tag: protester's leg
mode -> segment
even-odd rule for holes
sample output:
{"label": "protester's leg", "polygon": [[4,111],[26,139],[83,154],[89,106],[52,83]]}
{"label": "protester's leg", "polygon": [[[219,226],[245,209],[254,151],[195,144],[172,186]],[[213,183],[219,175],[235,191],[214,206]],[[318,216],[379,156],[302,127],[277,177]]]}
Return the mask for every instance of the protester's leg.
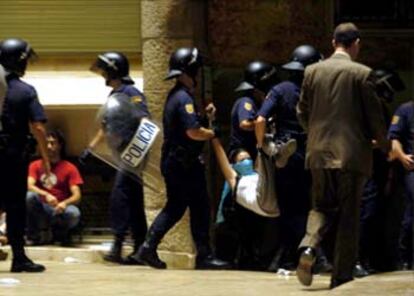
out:
{"label": "protester's leg", "polygon": [[37,193],[31,192],[27,192],[26,198],[27,218],[27,236],[28,240],[33,242],[33,244],[38,244],[42,243],[42,232],[46,230],[50,225],[50,219],[45,211],[43,203],[40,197]]}
{"label": "protester's leg", "polygon": [[77,226],[80,220],[81,214],[79,208],[73,205],[68,205],[63,213],[57,215],[53,215],[52,220],[52,226],[54,238],[59,241],[64,245],[70,245],[70,230]]}

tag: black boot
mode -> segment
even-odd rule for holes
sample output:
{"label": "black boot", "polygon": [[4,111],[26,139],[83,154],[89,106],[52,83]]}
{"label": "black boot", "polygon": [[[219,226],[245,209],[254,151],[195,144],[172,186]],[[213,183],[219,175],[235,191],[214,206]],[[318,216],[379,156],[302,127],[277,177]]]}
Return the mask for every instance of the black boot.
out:
{"label": "black boot", "polygon": [[38,264],[35,263],[31,260],[25,255],[20,255],[22,256],[14,256],[13,260],[12,261],[11,269],[10,271],[15,273],[22,272],[42,272],[46,270],[45,266]]}
{"label": "black boot", "polygon": [[136,260],[142,262],[147,265],[157,269],[166,269],[167,267],[166,263],[159,258],[155,248],[150,247],[146,242],[144,242],[139,249],[138,253],[134,257]]}
{"label": "black boot", "polygon": [[138,240],[135,239],[134,242],[134,247],[132,252],[128,255],[127,255],[123,261],[123,264],[126,265],[145,265],[145,263],[139,259],[138,254],[139,248],[142,242],[142,239]]}
{"label": "black boot", "polygon": [[201,269],[218,270],[222,270],[231,269],[232,268],[231,264],[227,262],[217,258],[211,254],[205,257],[199,257],[199,255],[196,259],[196,262],[195,269]]}
{"label": "black boot", "polygon": [[157,251],[157,247],[161,240],[162,236],[154,231],[150,229],[147,234],[146,238],[144,242],[140,247],[137,253],[133,257],[143,263],[154,268],[161,269],[166,269],[167,267],[166,263],[161,260],[158,256]]}
{"label": "black boot", "polygon": [[111,248],[109,252],[103,256],[103,259],[106,261],[115,263],[119,263],[121,264],[123,262],[122,257],[122,249],[124,238],[120,236],[116,236]]}

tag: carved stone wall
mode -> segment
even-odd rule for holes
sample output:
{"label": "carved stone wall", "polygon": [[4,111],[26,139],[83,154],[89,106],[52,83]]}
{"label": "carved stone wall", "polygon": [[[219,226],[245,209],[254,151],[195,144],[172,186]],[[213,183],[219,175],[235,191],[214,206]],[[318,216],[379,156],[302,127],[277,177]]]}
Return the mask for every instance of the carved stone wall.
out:
{"label": "carved stone wall", "polygon": [[[197,46],[205,49],[205,44],[201,44],[206,40],[205,29],[205,15],[206,11],[204,1],[174,0],[143,0],[141,4],[142,18],[142,28],[144,89],[153,118],[160,121],[166,96],[173,82],[163,80],[167,73],[169,57],[173,51],[179,47]],[[189,216],[187,211],[182,220],[166,235],[161,244],[159,250],[167,252],[160,252],[162,257],[174,265],[182,267],[189,266],[193,263],[194,246],[189,229]],[[150,224],[162,208],[165,202],[165,195],[156,195],[147,189],[145,197],[146,211]],[[169,252],[183,253],[182,260],[177,260],[177,256],[170,260]]]}

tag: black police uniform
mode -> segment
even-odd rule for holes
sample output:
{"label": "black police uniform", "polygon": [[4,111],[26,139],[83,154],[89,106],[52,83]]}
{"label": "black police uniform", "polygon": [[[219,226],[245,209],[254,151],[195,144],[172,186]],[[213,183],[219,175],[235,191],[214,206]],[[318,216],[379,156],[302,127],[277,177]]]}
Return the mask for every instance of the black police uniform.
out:
{"label": "black police uniform", "polygon": [[[355,276],[365,276],[370,270],[374,261],[378,261],[382,254],[381,246],[384,229],[378,225],[384,225],[384,212],[388,203],[386,195],[390,165],[386,155],[379,149],[373,149],[373,173],[370,179],[365,184],[361,200],[360,211],[360,240],[358,260],[359,261],[355,269]],[[387,127],[391,122],[391,115],[388,107],[384,99],[381,99],[383,114]]]}
{"label": "black police uniform", "polygon": [[307,215],[310,205],[310,198],[309,194],[310,182],[310,175],[304,168],[305,163],[306,143],[306,136],[296,117],[296,105],[299,100],[300,88],[300,83],[287,80],[278,84],[271,89],[257,114],[265,118],[274,117],[276,128],[276,140],[296,139],[297,143],[297,151],[290,157],[286,166],[276,172],[276,181],[278,196],[278,201],[281,212],[280,223],[282,239],[285,247],[290,254],[286,255],[290,258],[294,257],[292,252],[296,252],[296,249],[305,231]]}
{"label": "black police uniform", "polygon": [[[406,154],[414,155],[414,101],[410,101],[400,106],[396,111],[393,117],[389,131],[389,138],[398,140],[402,144],[403,150]],[[401,240],[401,244],[402,250],[401,259],[411,265],[413,261],[413,217],[414,189],[414,170],[408,171],[406,169],[403,177],[405,186],[406,200],[405,212],[403,216],[402,226],[403,228]]]}
{"label": "black police uniform", "polygon": [[236,100],[233,106],[231,113],[231,129],[230,138],[229,151],[232,151],[241,148],[245,149],[250,155],[254,160],[257,154],[256,141],[255,135],[254,131],[248,131],[244,130],[240,127],[240,123],[244,121],[244,120],[251,121],[255,120],[257,111],[257,107],[254,99],[250,96],[243,96]]}
{"label": "black police uniform", "polygon": [[[147,230],[147,225],[144,207],[144,200],[143,185],[135,179],[121,171],[118,171],[114,183],[110,197],[110,209],[112,228],[116,238],[120,241],[123,241],[129,227],[134,240],[134,252],[139,247],[144,240]],[[130,102],[134,104],[139,112],[142,112],[142,117],[149,117],[151,113],[149,113],[145,96],[137,89],[131,85],[122,84],[118,89],[113,90],[110,94],[121,93],[126,94],[130,101]]]}
{"label": "black police uniform", "polygon": [[162,238],[182,217],[188,206],[190,210],[191,230],[197,249],[197,261],[202,260],[210,255],[209,238],[209,222],[210,216],[205,174],[205,168],[201,158],[203,142],[192,140],[186,134],[186,130],[201,128],[200,120],[192,93],[185,87],[178,82],[168,95],[164,108],[163,117],[164,139],[162,150],[161,170],[165,179],[167,194],[167,203],[150,227],[147,241],[151,248],[155,249]]}
{"label": "black police uniform", "polygon": [[2,121],[3,129],[0,135],[2,144],[0,150],[0,187],[2,191],[0,198],[1,208],[4,208],[7,214],[7,227],[8,237],[13,250],[15,260],[19,260],[19,256],[24,256],[24,232],[26,217],[26,212],[25,199],[27,190],[28,156],[26,152],[28,137],[30,132],[29,125],[30,122],[46,122],[46,117],[43,108],[38,99],[37,94],[34,88],[28,84],[20,80],[16,74],[10,74],[5,78],[7,79],[8,89],[3,107]]}

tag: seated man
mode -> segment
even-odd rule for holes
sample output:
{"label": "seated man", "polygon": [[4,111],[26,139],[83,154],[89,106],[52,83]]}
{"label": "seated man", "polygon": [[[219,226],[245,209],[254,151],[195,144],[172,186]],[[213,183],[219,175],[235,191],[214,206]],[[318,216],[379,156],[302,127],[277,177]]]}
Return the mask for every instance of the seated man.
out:
{"label": "seated man", "polygon": [[81,196],[80,186],[83,182],[82,178],[77,168],[71,163],[63,159],[65,156],[65,142],[61,133],[57,131],[48,132],[47,139],[47,148],[51,165],[51,176],[46,179],[44,173],[41,160],[37,160],[32,162],[29,167],[28,182],[28,191],[26,200],[27,210],[27,239],[36,245],[50,243],[53,241],[59,241],[64,245],[70,244],[70,237],[69,232],[79,223],[80,217],[80,211],[75,205],[79,203]]}

